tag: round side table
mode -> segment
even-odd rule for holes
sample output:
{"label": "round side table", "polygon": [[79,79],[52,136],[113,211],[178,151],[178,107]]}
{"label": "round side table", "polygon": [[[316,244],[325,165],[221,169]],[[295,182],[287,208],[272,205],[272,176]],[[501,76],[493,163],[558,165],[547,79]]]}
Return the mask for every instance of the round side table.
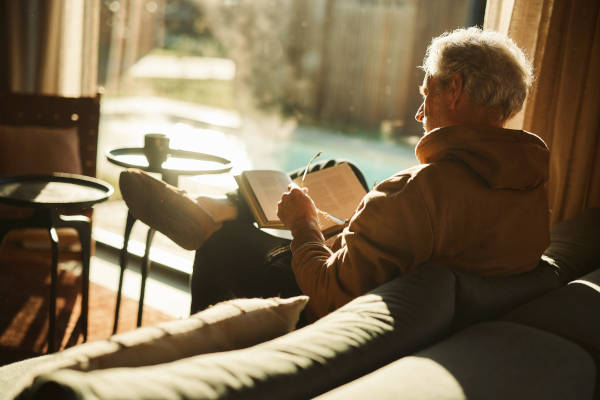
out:
{"label": "round side table", "polygon": [[[232,162],[225,158],[210,154],[176,149],[170,149],[168,159],[159,167],[151,167],[144,153],[144,149],[136,147],[111,149],[106,152],[106,159],[113,164],[126,168],[137,168],[148,172],[159,173],[163,181],[177,188],[180,176],[189,176],[226,173],[232,170]],[[113,329],[113,334],[117,332],[118,325],[121,295],[124,273],[127,264],[128,246],[131,231],[136,220],[128,210],[125,228],[123,245],[120,256],[120,272]],[[141,284],[137,318],[137,327],[141,326],[146,282],[150,267],[149,251],[155,232],[153,228],[149,227],[146,238],[146,243],[141,265]]]}
{"label": "round side table", "polygon": [[0,224],[0,243],[8,232],[15,229],[28,228],[47,228],[50,237],[52,254],[49,316],[48,347],[48,352],[54,352],[56,348],[55,338],[56,310],[56,290],[58,275],[58,239],[56,228],[66,227],[73,228],[77,231],[81,245],[82,273],[82,309],[80,319],[84,341],[87,340],[89,284],[90,255],[91,247],[91,221],[86,215],[63,215],[64,213],[79,212],[100,202],[107,200],[113,192],[112,186],[101,180],[81,175],[56,173],[47,175],[28,175],[4,177],[0,178],[0,203],[30,208],[34,211],[31,217],[20,219],[1,219]]}

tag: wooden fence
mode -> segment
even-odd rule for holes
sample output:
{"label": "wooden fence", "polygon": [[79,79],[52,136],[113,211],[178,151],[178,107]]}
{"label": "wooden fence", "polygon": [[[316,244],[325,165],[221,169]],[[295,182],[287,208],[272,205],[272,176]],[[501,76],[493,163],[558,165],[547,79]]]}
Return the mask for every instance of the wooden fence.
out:
{"label": "wooden fence", "polygon": [[[294,23],[297,38],[302,37],[304,42],[301,46],[297,44],[294,53],[298,81],[309,82],[293,89],[287,98],[307,116],[347,127],[378,128],[387,121],[388,126],[400,127],[408,126],[411,134],[416,126],[411,122],[419,96],[417,89],[423,74],[417,68],[422,62],[426,47],[431,38],[449,29],[465,25],[469,16],[470,0],[297,0]],[[303,58],[313,58],[319,62],[303,62]]]}

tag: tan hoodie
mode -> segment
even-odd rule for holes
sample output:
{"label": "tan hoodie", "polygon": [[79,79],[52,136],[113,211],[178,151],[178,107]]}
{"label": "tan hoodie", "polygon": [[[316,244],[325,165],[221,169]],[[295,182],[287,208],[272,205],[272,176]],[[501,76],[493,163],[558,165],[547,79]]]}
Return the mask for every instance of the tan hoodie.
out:
{"label": "tan hoodie", "polygon": [[549,152],[545,144],[538,136],[524,131],[480,126],[449,126],[432,131],[421,139],[416,148],[416,154],[420,164],[396,174],[379,184],[363,198],[349,224],[339,236],[331,249],[326,246],[320,233],[315,231],[301,232],[292,242],[292,267],[301,290],[310,297],[307,313],[309,318],[316,319],[404,272],[426,262],[437,262],[454,269],[471,272],[483,276],[500,276],[520,273],[533,269],[549,242],[549,216],[547,190]]}

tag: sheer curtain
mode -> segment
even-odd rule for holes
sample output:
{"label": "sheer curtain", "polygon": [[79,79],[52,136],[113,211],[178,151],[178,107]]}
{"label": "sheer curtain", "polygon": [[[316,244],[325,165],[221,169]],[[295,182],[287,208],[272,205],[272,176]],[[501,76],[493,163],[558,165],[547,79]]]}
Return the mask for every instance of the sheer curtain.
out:
{"label": "sheer curtain", "polygon": [[588,207],[600,207],[600,3],[596,0],[488,0],[485,18],[485,28],[498,30],[509,34],[533,59],[537,80],[523,110],[511,123],[512,127],[525,129],[538,134],[546,140],[551,152],[550,180],[549,187],[553,223],[572,217]]}
{"label": "sheer curtain", "polygon": [[0,55],[8,60],[3,69],[8,78],[4,78],[6,87],[9,91],[48,94],[69,97],[96,96],[97,87],[98,41],[100,0],[0,0],[0,19],[7,42],[1,49],[5,54]]}

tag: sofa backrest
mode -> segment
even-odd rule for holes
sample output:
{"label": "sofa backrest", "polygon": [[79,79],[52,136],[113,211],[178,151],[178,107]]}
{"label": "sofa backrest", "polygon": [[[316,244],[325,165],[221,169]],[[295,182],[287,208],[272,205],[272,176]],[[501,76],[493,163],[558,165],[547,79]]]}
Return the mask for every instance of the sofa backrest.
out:
{"label": "sofa backrest", "polygon": [[578,278],[596,269],[600,268],[600,208],[588,208],[576,216],[556,224],[551,228],[551,243],[544,253],[545,256],[552,260],[559,268],[561,280],[566,283]]}
{"label": "sofa backrest", "polygon": [[536,269],[526,273],[507,277],[484,278],[456,271],[456,312],[453,329],[458,330],[474,323],[495,318],[522,304],[526,303],[583,275],[600,267],[600,247],[597,242],[600,237],[600,208],[590,208],[575,217],[557,224],[551,228],[551,243],[545,251]]}
{"label": "sofa backrest", "polygon": [[456,283],[456,300],[455,315],[453,323],[453,330],[458,330],[474,323],[495,318],[507,312],[517,306],[533,299],[547,292],[562,286],[556,266],[547,260],[543,258],[535,269],[522,274],[504,277],[479,277],[471,274],[455,271]]}

